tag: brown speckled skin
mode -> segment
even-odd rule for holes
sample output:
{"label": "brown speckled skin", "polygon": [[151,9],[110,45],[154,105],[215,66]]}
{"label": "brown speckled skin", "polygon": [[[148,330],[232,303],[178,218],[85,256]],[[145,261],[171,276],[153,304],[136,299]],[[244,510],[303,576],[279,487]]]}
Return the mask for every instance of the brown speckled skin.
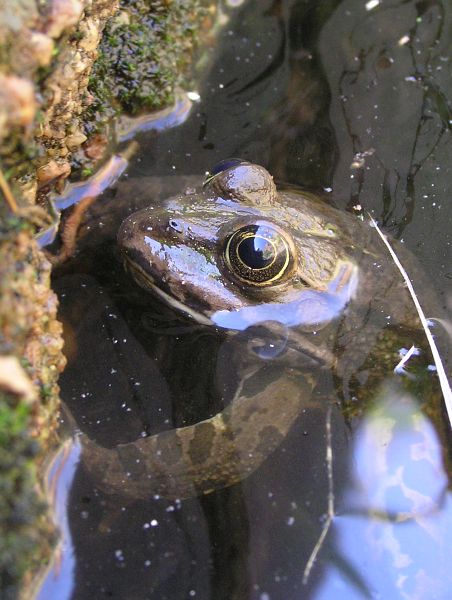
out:
{"label": "brown speckled skin", "polygon": [[[287,350],[277,359],[284,366],[276,378],[254,393],[246,393],[247,379],[260,376],[263,361],[243,348],[238,353],[248,365],[239,373],[235,398],[222,412],[197,424],[167,431],[110,449],[101,448],[88,438],[84,440],[86,465],[104,491],[134,498],[145,498],[156,494],[169,498],[184,498],[210,492],[242,480],[259,467],[283,440],[304,407],[309,406],[320,370],[326,367],[343,380],[343,390],[348,390],[350,379],[373,353],[378,354],[377,341],[395,324],[411,331],[420,328],[402,280],[373,228],[349,215],[341,213],[309,194],[294,191],[278,192],[270,175],[261,167],[242,162],[215,176],[200,190],[169,198],[163,206],[141,210],[127,218],[119,230],[118,241],[132,273],[142,286],[178,302],[177,306],[208,325],[220,310],[228,314],[245,309],[252,325],[259,323],[259,312],[253,322],[254,309],[270,303],[279,308],[278,325],[266,323],[267,330],[282,328],[287,332]],[[272,223],[291,235],[291,251],[295,253],[292,272],[280,283],[258,290],[235,280],[223,259],[224,238],[238,226],[260,219]],[[390,348],[396,355],[400,344],[397,338]],[[295,312],[299,321],[293,323]]]}
{"label": "brown speckled skin", "polygon": [[89,440],[85,440],[85,451],[89,454],[88,467],[104,490],[133,498],[147,498],[157,495],[168,498],[179,499],[205,494],[241,481],[258,467],[277,447],[289,430],[300,411],[302,406],[306,406],[311,395],[311,387],[304,378],[294,376],[270,383],[265,390],[250,397],[238,395],[225,410],[209,419],[191,426],[171,430],[110,449],[101,448]]}

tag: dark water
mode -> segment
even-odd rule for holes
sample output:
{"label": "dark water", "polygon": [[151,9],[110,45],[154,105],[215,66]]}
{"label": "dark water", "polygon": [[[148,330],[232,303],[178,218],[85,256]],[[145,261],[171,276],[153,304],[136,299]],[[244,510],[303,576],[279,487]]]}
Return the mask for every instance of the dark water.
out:
{"label": "dark water", "polygon": [[[230,21],[224,26],[206,79],[199,86],[201,98],[185,124],[163,133],[139,137],[140,151],[110,197],[111,212],[100,217],[102,206],[93,209],[80,254],[57,273],[54,284],[60,298],[69,364],[61,379],[62,395],[82,432],[106,447],[209,417],[221,409],[221,392],[235,376],[228,360],[228,338],[178,320],[135,285],[122,269],[113,240],[121,218],[155,198],[178,192],[186,177],[204,172],[226,156],[237,156],[266,166],[275,178],[322,192],[340,208],[371,214],[394,236],[404,241],[430,275],[433,289],[446,313],[451,303],[451,235],[452,211],[448,193],[451,174],[452,80],[451,66],[452,8],[448,2],[409,1],[370,3],[352,1],[246,2],[234,9],[224,7]],[[338,402],[318,402],[305,412],[276,452],[243,483],[204,497],[175,502],[159,498],[131,501],[101,492],[80,462],[69,494],[68,533],[57,589],[51,582],[41,598],[210,599],[257,600],[395,598],[446,599],[451,597],[450,563],[452,526],[451,501],[438,427],[418,409],[419,400],[390,383],[379,394],[377,405],[358,422],[345,418]],[[325,373],[316,392],[320,397],[342,396],[332,373]],[[311,571],[306,568],[328,519],[328,508],[333,520]],[[333,474],[328,471],[327,448],[333,457]]]}

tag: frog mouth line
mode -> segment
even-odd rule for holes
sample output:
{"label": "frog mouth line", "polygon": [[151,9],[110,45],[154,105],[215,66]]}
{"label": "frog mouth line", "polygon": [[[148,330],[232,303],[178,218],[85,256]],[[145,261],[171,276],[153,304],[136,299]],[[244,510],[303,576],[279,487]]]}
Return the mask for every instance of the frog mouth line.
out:
{"label": "frog mouth line", "polygon": [[214,325],[212,320],[191,308],[168,293],[161,289],[150,274],[146,272],[138,265],[125,255],[125,264],[126,270],[133,271],[133,275],[136,281],[145,289],[150,291],[163,300],[166,304],[180,312],[185,314],[194,319],[197,323],[210,326]]}

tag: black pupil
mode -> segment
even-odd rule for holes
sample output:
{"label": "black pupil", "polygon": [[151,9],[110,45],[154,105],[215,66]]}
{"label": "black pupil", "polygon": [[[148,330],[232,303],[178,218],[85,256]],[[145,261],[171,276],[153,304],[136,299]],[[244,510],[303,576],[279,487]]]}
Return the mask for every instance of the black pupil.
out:
{"label": "black pupil", "polygon": [[252,269],[261,269],[269,266],[274,260],[275,254],[275,250],[272,244],[265,238],[258,236],[249,236],[242,240],[237,247],[237,254],[241,261],[248,267]]}

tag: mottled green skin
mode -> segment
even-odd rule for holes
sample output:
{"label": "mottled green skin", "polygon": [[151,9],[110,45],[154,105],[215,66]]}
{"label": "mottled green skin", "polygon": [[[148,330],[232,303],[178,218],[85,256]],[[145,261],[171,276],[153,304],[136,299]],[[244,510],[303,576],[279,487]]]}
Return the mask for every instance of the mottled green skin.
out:
{"label": "mottled green skin", "polygon": [[[242,334],[235,336],[237,385],[234,399],[222,412],[200,423],[171,430],[110,449],[102,448],[85,438],[85,463],[105,491],[143,499],[156,493],[171,498],[183,498],[209,492],[241,481],[261,465],[286,436],[302,410],[312,402],[314,388],[325,368],[342,381],[343,399],[348,401],[367,387],[366,381],[357,386],[355,376],[369,360],[371,366],[360,374],[374,385],[382,375],[377,366],[382,349],[397,362],[399,350],[405,341],[404,332],[409,332],[408,339],[419,338],[419,323],[398,270],[386,258],[386,250],[374,230],[368,224],[341,213],[309,194],[295,190],[278,191],[266,169],[242,161],[215,175],[201,189],[174,196],[158,207],[149,207],[131,215],[120,228],[118,239],[127,266],[140,285],[204,325],[220,327],[230,334],[242,329]],[[291,257],[283,276],[269,285],[259,286],[237,279],[225,257],[225,248],[230,235],[243,225],[256,222],[273,226],[286,235]],[[255,349],[264,338],[276,341],[284,340],[283,349],[272,361],[264,360]],[[390,341],[388,348],[384,343],[386,332]],[[268,375],[269,363],[275,370]]]}

